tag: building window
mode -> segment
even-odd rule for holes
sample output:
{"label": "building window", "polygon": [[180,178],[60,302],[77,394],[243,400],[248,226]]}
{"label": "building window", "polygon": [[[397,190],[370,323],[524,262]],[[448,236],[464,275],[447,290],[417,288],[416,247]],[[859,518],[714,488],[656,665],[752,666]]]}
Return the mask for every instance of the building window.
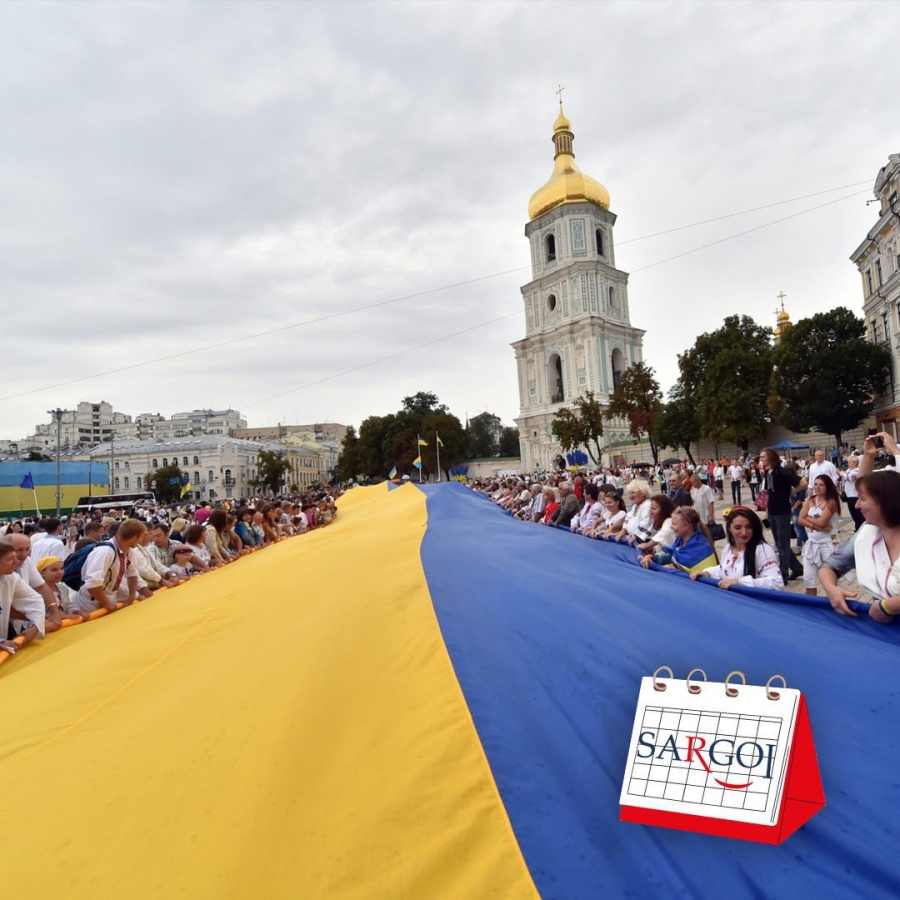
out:
{"label": "building window", "polygon": [[152,468],[157,470],[158,466],[158,461],[155,457],[152,460]]}
{"label": "building window", "polygon": [[563,401],[564,397],[564,389],[562,368],[560,356],[554,353],[549,360],[548,369],[548,389],[552,403],[559,403]]}
{"label": "building window", "polygon": [[546,251],[546,261],[552,261],[556,260],[555,236],[551,234],[546,237],[545,243]]}
{"label": "building window", "polygon": [[595,232],[597,252],[599,256],[604,256],[603,234],[601,229],[597,228]]}
{"label": "building window", "polygon": [[877,259],[875,265],[876,267],[877,281],[880,288],[883,284],[883,280],[881,261]]}
{"label": "building window", "polygon": [[208,469],[207,480],[209,482],[213,482],[214,480],[214,473],[212,469],[210,469],[209,471]]}
{"label": "building window", "polygon": [[115,460],[115,466],[113,466],[117,469],[120,468],[120,462],[119,460]]}
{"label": "building window", "polygon": [[188,467],[189,463],[188,457],[184,456],[182,462],[183,462],[183,466]]}
{"label": "building window", "polygon": [[873,282],[872,278],[871,269],[866,270],[866,278],[867,282],[868,294],[872,294],[873,290]]}
{"label": "building window", "polygon": [[200,481],[200,475],[199,471],[195,471],[193,474],[193,483],[197,485]]}
{"label": "building window", "polygon": [[124,478],[124,488],[126,491],[130,490],[130,479],[127,475]]}
{"label": "building window", "polygon": [[224,475],[225,479],[225,484],[227,485],[234,484],[234,481],[231,469],[225,469]]}
{"label": "building window", "polygon": [[141,491],[143,488],[143,481],[142,476],[136,476],[136,490]]}
{"label": "building window", "polygon": [[547,307],[550,312],[554,311],[557,305],[557,299],[554,294],[550,294],[547,299]]}
{"label": "building window", "polygon": [[616,306],[616,300],[614,287],[610,286],[608,289],[608,304],[611,309],[614,309]]}
{"label": "building window", "polygon": [[[193,464],[195,465],[199,465],[200,463],[199,456],[195,455],[193,458]],[[187,466],[187,462],[185,459],[185,463]]]}
{"label": "building window", "polygon": [[114,480],[114,490],[118,491],[120,488],[120,481],[119,477],[115,477]]}
{"label": "building window", "polygon": [[162,467],[164,468],[168,466],[168,459],[164,457],[162,460]]}

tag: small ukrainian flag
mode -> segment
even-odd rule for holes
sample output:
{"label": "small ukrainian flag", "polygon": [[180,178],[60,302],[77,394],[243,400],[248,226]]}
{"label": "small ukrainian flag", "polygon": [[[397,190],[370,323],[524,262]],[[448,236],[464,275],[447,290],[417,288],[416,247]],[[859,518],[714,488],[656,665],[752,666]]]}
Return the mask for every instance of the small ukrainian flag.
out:
{"label": "small ukrainian flag", "polygon": [[417,440],[418,446],[428,446],[427,442],[417,435]]}
{"label": "small ukrainian flag", "polygon": [[184,498],[186,494],[192,490],[192,485],[189,480],[183,487],[180,494],[180,498]]}
{"label": "small ukrainian flag", "polygon": [[421,470],[422,466],[422,461],[421,456],[419,456],[413,461],[413,465],[417,468]]}
{"label": "small ukrainian flag", "polygon": [[388,474],[388,479],[393,480],[397,475],[397,470],[395,465],[390,471]]}

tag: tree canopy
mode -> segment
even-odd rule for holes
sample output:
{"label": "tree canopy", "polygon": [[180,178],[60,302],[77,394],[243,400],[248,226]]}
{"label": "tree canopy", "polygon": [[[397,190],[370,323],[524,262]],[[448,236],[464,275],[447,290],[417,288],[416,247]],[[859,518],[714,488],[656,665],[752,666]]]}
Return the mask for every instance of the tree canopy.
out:
{"label": "tree canopy", "polygon": [[864,321],[847,308],[840,307],[799,321],[784,333],[774,351],[773,410],[781,423],[792,430],[807,431],[814,429],[834,436],[836,443],[841,445],[843,432],[855,428],[872,413],[875,396],[883,391],[888,377],[891,355],[887,349],[866,340]]}
{"label": "tree canopy", "polygon": [[502,423],[499,417],[489,412],[485,412],[470,418],[468,422],[468,450],[467,454],[469,458],[478,458],[495,457],[499,455],[500,440],[502,433]]}
{"label": "tree canopy", "polygon": [[562,408],[557,411],[551,426],[552,434],[557,437],[563,450],[570,451],[583,446],[595,465],[599,465],[601,453],[600,439],[604,432],[604,410],[592,391],[588,391],[573,402],[573,408]]}
{"label": "tree canopy", "polygon": [[281,493],[285,485],[285,478],[290,469],[290,464],[284,452],[276,451],[260,450],[257,456],[257,477],[253,480],[257,486],[268,490],[275,494]]}
{"label": "tree canopy", "polygon": [[176,503],[181,497],[182,490],[187,481],[187,476],[177,464],[171,464],[151,471],[146,477],[145,483],[148,489],[153,492],[158,502],[162,504]]}
{"label": "tree canopy", "polygon": [[747,454],[750,441],[763,437],[771,416],[767,404],[768,390],[772,374],[773,360],[769,329],[759,326],[748,316],[728,316],[720,329],[699,336],[692,348],[678,357],[683,393],[694,409],[701,434],[715,441],[731,442],[739,445]]}
{"label": "tree canopy", "polygon": [[693,465],[694,461],[691,449],[691,443],[700,440],[701,434],[695,408],[685,395],[682,383],[680,381],[669,391],[669,400],[661,406],[656,434],[659,447],[667,447],[677,450],[682,448]]}
{"label": "tree canopy", "polygon": [[658,448],[654,435],[657,428],[662,406],[660,386],[655,377],[654,370],[641,361],[620,373],[618,384],[610,396],[605,416],[608,420],[618,417],[627,419],[629,423],[629,431],[634,440],[640,440],[646,433],[654,461],[658,463]]}

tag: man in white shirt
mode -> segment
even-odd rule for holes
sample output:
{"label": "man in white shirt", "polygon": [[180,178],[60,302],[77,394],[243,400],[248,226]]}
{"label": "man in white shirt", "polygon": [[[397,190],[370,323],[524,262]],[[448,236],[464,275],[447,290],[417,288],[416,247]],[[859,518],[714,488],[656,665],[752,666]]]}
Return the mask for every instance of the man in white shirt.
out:
{"label": "man in white shirt", "polygon": [[35,561],[31,556],[32,545],[29,539],[21,534],[13,534],[6,537],[14,548],[16,561],[14,571],[28,586],[39,594],[44,599],[46,620],[45,625],[47,632],[57,631],[61,626],[62,620],[62,614],[53,591],[46,583],[37,568]]}
{"label": "man in white shirt", "polygon": [[139,519],[128,519],[121,525],[112,541],[99,545],[91,551],[82,567],[83,586],[72,597],[72,604],[81,611],[88,612],[103,608],[111,612],[116,609],[117,595],[123,579],[127,584],[127,595],[124,601],[125,605],[132,603],[138,596],[138,579],[137,572],[130,558],[130,551],[136,547],[146,527]]}
{"label": "man in white shirt", "polygon": [[20,647],[7,639],[11,612],[15,610],[24,617],[28,625],[21,635],[26,643],[38,635],[43,636],[45,624],[45,611],[43,598],[23,581],[14,571],[17,560],[16,550],[9,538],[0,538],[0,649],[14,654]]}
{"label": "man in white shirt", "polygon": [[694,507],[697,512],[701,522],[709,525],[715,523],[714,506],[716,498],[716,493],[707,485],[703,483],[699,476],[695,475],[690,478],[691,489],[690,491]]}
{"label": "man in white shirt", "polygon": [[840,484],[840,476],[836,468],[833,463],[825,459],[825,452],[822,450],[816,450],[814,455],[815,459],[813,463],[809,465],[807,478],[808,484],[807,496],[812,496],[814,492],[814,487],[815,479],[821,475],[827,475],[838,489]]}
{"label": "man in white shirt", "polygon": [[732,498],[732,502],[737,505],[741,505],[741,484],[743,477],[743,469],[736,459],[728,468],[728,474],[731,482]]}
{"label": "man in white shirt", "polygon": [[31,542],[31,557],[35,563],[47,556],[56,556],[63,560],[67,556],[68,550],[63,535],[63,527],[60,519],[52,517],[45,520],[44,531],[33,536]]}

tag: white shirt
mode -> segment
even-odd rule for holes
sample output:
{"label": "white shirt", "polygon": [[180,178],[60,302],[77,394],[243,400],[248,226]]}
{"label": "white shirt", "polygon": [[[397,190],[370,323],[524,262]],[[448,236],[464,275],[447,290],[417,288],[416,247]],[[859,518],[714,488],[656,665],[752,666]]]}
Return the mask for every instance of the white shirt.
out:
{"label": "white shirt", "polygon": [[702,484],[697,488],[692,488],[690,492],[694,507],[701,521],[705,524],[709,524],[709,514],[710,504],[715,502],[716,498],[715,492],[707,485]]}
{"label": "white shirt", "polygon": [[775,552],[771,546],[761,542],[756,549],[756,567],[757,575],[755,579],[748,575],[744,575],[744,552],[735,554],[733,547],[728,543],[723,552],[720,564],[704,570],[702,575],[716,581],[726,578],[731,579],[736,578],[742,586],[754,587],[775,590],[784,590],[784,583]]}
{"label": "white shirt", "polygon": [[[109,600],[113,598],[112,589],[118,579],[120,571],[120,563],[119,554],[123,552],[114,540],[107,544],[98,545],[87,557],[81,572],[84,583],[72,599],[73,606],[82,611],[89,612],[99,609],[100,605],[89,592],[91,588],[101,587]],[[123,584],[130,577],[136,577],[137,573],[130,558],[130,554],[125,553],[126,567],[121,580]]]}
{"label": "white shirt", "polygon": [[824,459],[822,463],[815,462],[809,466],[808,473],[808,494],[812,495],[815,479],[821,475],[827,475],[837,488],[840,484],[840,476],[833,463]]}
{"label": "white shirt", "polygon": [[5,640],[8,633],[10,613],[13,608],[26,615],[30,623],[37,626],[40,636],[44,635],[45,608],[43,598],[35,591],[18,575],[14,573],[6,576],[0,576],[0,637]]}
{"label": "white shirt", "polygon": [[41,533],[39,539],[32,542],[31,557],[35,562],[47,556],[57,556],[64,560],[70,551],[62,539],[57,536]]}
{"label": "white shirt", "polygon": [[730,478],[732,482],[739,481],[743,478],[743,470],[741,466],[737,465],[731,465],[728,470]]}
{"label": "white shirt", "polygon": [[34,559],[28,557],[15,571],[26,583],[31,588],[37,590],[44,586],[45,582],[37,568]]}

